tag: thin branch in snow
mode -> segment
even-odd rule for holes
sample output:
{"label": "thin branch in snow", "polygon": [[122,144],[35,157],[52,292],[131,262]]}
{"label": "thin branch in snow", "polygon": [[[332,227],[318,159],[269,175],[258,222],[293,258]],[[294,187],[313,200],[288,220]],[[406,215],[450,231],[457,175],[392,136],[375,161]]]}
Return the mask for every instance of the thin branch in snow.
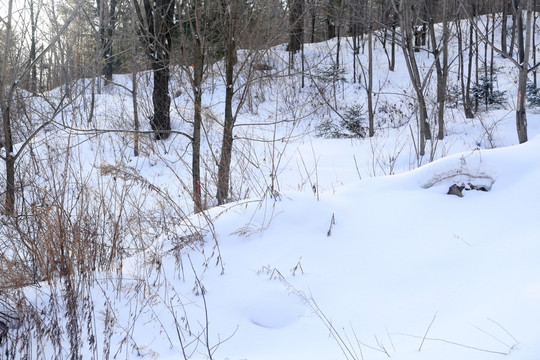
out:
{"label": "thin branch in snow", "polygon": [[419,347],[418,351],[422,351],[421,350],[426,339],[427,335],[435,320],[437,315],[437,313],[435,313],[432,320],[429,325],[425,333],[421,343]]}

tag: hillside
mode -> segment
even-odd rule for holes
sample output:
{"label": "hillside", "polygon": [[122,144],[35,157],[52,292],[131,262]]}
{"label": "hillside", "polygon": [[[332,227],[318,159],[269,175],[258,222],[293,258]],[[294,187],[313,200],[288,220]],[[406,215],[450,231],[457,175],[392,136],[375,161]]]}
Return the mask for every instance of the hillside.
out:
{"label": "hillside", "polygon": [[[41,256],[25,257],[27,247],[40,249],[50,271],[64,274],[59,278],[38,278],[23,288],[1,290],[0,319],[9,329],[0,345],[0,358],[83,359],[137,358],[166,359],[404,359],[536,359],[539,353],[540,294],[539,229],[536,210],[540,197],[539,187],[540,115],[529,107],[529,142],[517,146],[515,111],[517,69],[502,57],[496,57],[497,89],[506,94],[501,105],[477,112],[474,119],[466,119],[458,101],[446,109],[446,138],[429,141],[425,157],[418,156],[415,100],[403,59],[399,56],[394,73],[387,70],[387,56],[378,41],[375,47],[376,134],[371,138],[326,138],[323,129],[351,113],[365,125],[366,94],[362,83],[353,81],[350,39],[342,38],[341,80],[328,82],[326,71],[334,68],[336,40],[305,46],[306,84],[302,89],[299,58],[291,72],[284,44],[259,55],[267,70],[245,84],[248,99],[239,111],[235,132],[230,203],[215,207],[215,175],[225,92],[220,63],[216,63],[204,86],[203,197],[207,211],[192,214],[189,132],[193,106],[186,78],[177,69],[173,86],[173,134],[168,141],[153,141],[150,133],[140,136],[140,156],[133,156],[133,112],[130,75],[115,75],[114,83],[97,95],[94,122],[86,122],[91,96],[89,81],[81,78],[73,87],[85,90],[49,122],[45,122],[64,92],[60,87],[41,97],[28,98],[32,126],[46,125],[22,154],[18,171],[30,211],[13,221],[3,216],[3,285],[19,279],[29,281]],[[139,73],[138,77],[140,117],[150,115],[152,84],[149,73]],[[431,70],[434,58],[424,51],[416,56],[424,74]],[[463,198],[446,194],[453,184],[482,189],[463,190]],[[435,113],[434,88],[428,87],[430,116]],[[24,272],[13,266],[15,258],[25,262]],[[367,53],[359,54],[360,63],[366,64]],[[453,45],[451,58],[456,58],[457,50]],[[151,130],[145,119],[143,129]]]}

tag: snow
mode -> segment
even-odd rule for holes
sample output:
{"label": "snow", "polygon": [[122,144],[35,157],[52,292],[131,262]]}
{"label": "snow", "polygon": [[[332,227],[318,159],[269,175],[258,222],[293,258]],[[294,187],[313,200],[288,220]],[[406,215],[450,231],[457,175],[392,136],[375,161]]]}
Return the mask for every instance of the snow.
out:
{"label": "snow", "polygon": [[[537,359],[540,352],[540,282],[538,205],[540,201],[539,114],[529,109],[529,142],[517,146],[512,108],[480,113],[475,120],[467,120],[455,109],[448,109],[447,138],[433,145],[434,160],[416,158],[408,125],[377,129],[373,139],[325,139],[315,136],[311,122],[326,116],[287,98],[288,83],[282,83],[282,96],[261,105],[257,113],[239,117],[239,125],[274,121],[276,106],[285,117],[295,114],[304,121],[251,128],[240,126],[237,135],[286,140],[253,144],[237,139],[233,186],[255,195],[184,218],[169,229],[172,233],[157,237],[122,261],[118,273],[98,273],[92,285],[78,290],[93,303],[88,311],[94,331],[92,342],[84,324],[80,350],[83,358],[99,358],[108,351],[116,357],[172,359],[187,357],[193,359],[265,359],[359,359],[520,360]],[[79,162],[87,171],[124,161],[125,174],[131,170],[178,201],[179,208],[192,206],[179,179],[189,182],[189,173],[177,168],[180,158],[189,161],[179,137],[155,146],[147,155],[133,158],[124,139],[111,138],[89,141],[84,134],[66,134],[59,132],[54,141],[79,143]],[[99,98],[96,116],[104,125],[125,112],[130,100],[119,86]],[[36,300],[34,306],[46,312],[62,283],[26,288],[27,298]],[[225,84],[215,91],[205,88],[206,121],[222,113]],[[349,82],[338,102],[349,105],[363,99],[364,91]],[[408,88],[404,63],[397,63],[398,74],[384,74],[384,79],[398,88]],[[455,183],[484,186],[490,191],[464,191],[464,197],[447,195],[448,187]],[[177,99],[174,128],[184,131],[180,117],[190,115],[189,100]],[[331,42],[306,46],[307,60],[313,62],[332,46]],[[56,358],[57,350],[51,340],[40,348],[40,358]],[[512,71],[500,73],[500,86],[513,92]],[[109,186],[138,191],[127,175]],[[200,229],[205,242],[195,240],[180,247],[178,238],[198,237]],[[256,171],[244,171],[243,155],[257,164]],[[116,76],[115,81],[131,89],[130,77]],[[384,53],[379,48],[378,72],[385,70]],[[62,356],[68,358],[69,340],[64,332]],[[141,196],[140,208],[156,203]],[[483,124],[496,124],[490,138]],[[317,98],[306,89],[300,90],[308,98]],[[219,136],[209,130],[209,143]],[[263,90],[269,99],[276,88]],[[151,94],[150,75],[149,80],[143,87]],[[108,178],[103,170],[98,181]],[[396,107],[408,106],[398,99]],[[208,154],[217,150],[207,145]],[[39,344],[35,333],[32,344]],[[422,59],[429,68],[429,58]]]}

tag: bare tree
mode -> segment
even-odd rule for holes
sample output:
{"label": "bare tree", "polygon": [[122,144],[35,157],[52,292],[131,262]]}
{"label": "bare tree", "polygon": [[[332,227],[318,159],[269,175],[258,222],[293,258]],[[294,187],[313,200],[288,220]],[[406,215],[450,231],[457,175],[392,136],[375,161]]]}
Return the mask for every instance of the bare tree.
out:
{"label": "bare tree", "polygon": [[211,2],[198,0],[182,0],[178,9],[178,18],[182,19],[183,36],[182,41],[185,45],[183,47],[183,56],[180,61],[182,67],[188,76],[192,92],[193,110],[193,131],[190,139],[192,147],[192,161],[191,165],[192,177],[192,195],[194,206],[194,212],[197,213],[203,210],[202,198],[201,169],[201,140],[203,83],[208,64],[209,50],[211,39],[211,35],[215,29],[216,24],[206,20],[212,18],[217,10]]}
{"label": "bare tree", "polygon": [[[222,29],[221,37],[224,53],[223,61],[224,66],[225,104],[221,149],[217,166],[216,197],[218,204],[223,204],[230,200],[230,189],[231,165],[234,137],[233,133],[238,116],[250,93],[251,85],[259,79],[268,77],[260,69],[261,65],[260,61],[271,46],[276,44],[276,40],[283,41],[283,34],[289,32],[280,32],[279,29],[287,29],[286,22],[282,23],[279,19],[286,19],[283,13],[276,9],[277,2],[234,0],[219,0]],[[237,56],[238,49],[242,49],[241,56]],[[269,31],[260,31],[261,27]]]}
{"label": "bare tree", "polygon": [[[435,62],[437,77],[437,92],[438,114],[438,133],[437,138],[442,140],[444,137],[444,111],[447,89],[447,83],[449,67],[448,66],[448,43],[449,39],[448,18],[448,0],[443,0],[442,17],[442,29],[441,50],[437,45],[434,22],[434,10],[431,3],[428,1],[429,30],[435,58]],[[441,52],[442,54],[442,63],[441,60]]]}
{"label": "bare tree", "polygon": [[[504,49],[497,48],[493,42],[489,40],[486,33],[484,40],[489,42],[494,51],[498,53],[515,65],[518,70],[518,88],[516,112],[516,127],[519,143],[523,143],[528,140],[527,129],[527,117],[525,105],[526,101],[526,90],[528,77],[528,73],[535,70],[540,64],[534,64],[531,68],[529,65],[531,54],[531,45],[533,14],[533,0],[513,0],[513,17],[516,23],[517,51],[517,60],[512,57],[513,51],[505,52]],[[524,4],[526,16],[525,25],[523,25],[523,20]]]}
{"label": "bare tree", "polygon": [[374,128],[373,91],[373,30],[373,10],[372,12],[373,4],[373,0],[368,0],[368,24],[369,22],[368,31],[368,70],[366,91],[367,93],[368,110],[369,130],[369,137],[373,137],[375,133]]}
{"label": "bare tree", "polygon": [[[20,58],[22,44],[17,45],[14,40],[13,25],[13,0],[8,0],[8,10],[5,25],[5,36],[3,40],[3,55],[0,64],[0,108],[2,115],[3,144],[5,151],[4,155],[0,155],[0,158],[5,162],[6,180],[6,187],[4,205],[4,213],[8,215],[13,215],[15,211],[16,178],[15,166],[17,160],[25,150],[30,142],[45,126],[46,122],[29,134],[21,146],[20,145],[15,153],[14,149],[13,128],[13,123],[12,119],[15,93],[21,82],[38,62],[57,42],[77,15],[82,4],[83,0],[78,3],[67,20],[47,46],[34,58],[32,62],[24,61]],[[61,101],[56,106],[55,113],[63,106]],[[13,59],[9,58],[14,55]]]}
{"label": "bare tree", "polygon": [[401,45],[410,79],[416,95],[418,103],[419,125],[419,155],[424,157],[426,141],[431,139],[431,132],[427,117],[427,111],[426,102],[424,94],[425,87],[425,83],[422,78],[416,61],[415,48],[412,41],[415,39],[414,28],[416,24],[416,19],[418,18],[417,7],[412,6],[411,2],[407,0],[400,0],[398,4],[396,0],[392,0],[394,8],[400,19],[401,35]]}
{"label": "bare tree", "polygon": [[237,51],[235,37],[237,31],[238,21],[239,0],[221,0],[221,8],[223,19],[223,42],[225,50],[225,84],[226,88],[225,101],[225,113],[221,151],[220,159],[218,167],[217,184],[217,190],[216,197],[219,205],[224,204],[227,200],[229,196],[229,191],[230,171],[233,140],[233,130],[236,119],[236,114],[233,114],[234,78],[234,67],[237,61]]}

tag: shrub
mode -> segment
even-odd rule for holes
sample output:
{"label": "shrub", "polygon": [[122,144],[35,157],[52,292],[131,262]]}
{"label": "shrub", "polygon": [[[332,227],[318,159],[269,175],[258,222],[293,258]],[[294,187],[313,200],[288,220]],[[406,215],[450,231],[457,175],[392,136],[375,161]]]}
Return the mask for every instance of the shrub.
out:
{"label": "shrub", "polygon": [[339,66],[334,65],[326,67],[318,68],[315,69],[313,77],[314,79],[325,83],[346,82],[345,76],[346,72],[345,69],[339,67]]}
{"label": "shrub", "polygon": [[379,106],[377,110],[379,115],[377,122],[377,126],[381,127],[385,126],[389,127],[396,128],[400,127],[407,123],[408,120],[411,116],[411,108],[414,107],[410,102],[405,101],[401,101],[396,103],[388,101],[389,100],[382,99]]}
{"label": "shrub", "polygon": [[506,100],[506,92],[504,91],[494,90],[494,83],[496,80],[496,76],[483,76],[479,78],[479,83],[475,84],[471,89],[473,96],[477,99],[484,102],[486,106],[486,109],[489,105],[496,107],[504,107]]}
{"label": "shrub", "polygon": [[340,131],[340,127],[336,124],[334,122],[332,119],[324,119],[323,122],[316,127],[317,135],[319,137],[321,137],[329,139],[341,138],[343,137]]}
{"label": "shrub", "polygon": [[341,117],[340,121],[336,124],[332,119],[327,119],[317,126],[317,136],[327,138],[365,138],[367,131],[364,125],[366,121],[365,114],[361,105],[354,105],[349,107]]}
{"label": "shrub", "polygon": [[363,124],[365,123],[365,113],[363,110],[362,106],[354,105],[347,109],[340,122],[340,127],[349,133],[344,137],[352,138],[350,137],[359,138],[364,138],[366,135],[366,128]]}
{"label": "shrub", "polygon": [[528,81],[526,89],[527,99],[527,100],[531,106],[536,107],[540,107],[540,89],[537,88],[534,83]]}
{"label": "shrub", "polygon": [[462,104],[461,98],[462,98],[461,94],[461,90],[459,86],[454,84],[448,87],[446,95],[446,103],[448,108],[458,109],[457,108]]}

